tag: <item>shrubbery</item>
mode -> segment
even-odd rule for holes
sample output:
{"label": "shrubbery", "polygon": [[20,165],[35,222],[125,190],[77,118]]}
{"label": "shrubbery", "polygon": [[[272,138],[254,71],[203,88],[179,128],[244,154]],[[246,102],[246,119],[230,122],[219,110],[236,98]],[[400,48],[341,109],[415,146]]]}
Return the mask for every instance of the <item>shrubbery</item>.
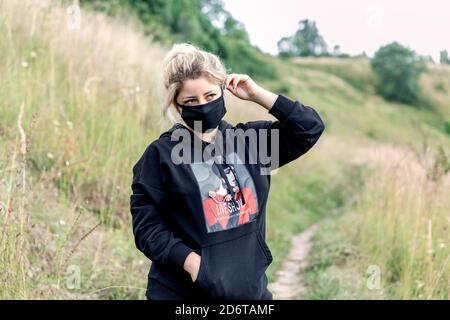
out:
{"label": "shrubbery", "polygon": [[377,92],[379,94],[387,100],[400,102],[410,104],[418,104],[421,100],[421,94],[419,80],[421,74],[425,69],[425,64],[422,58],[413,51],[403,46],[396,42],[394,42],[382,47],[376,52],[374,57],[371,62],[372,67],[378,78],[376,86]]}

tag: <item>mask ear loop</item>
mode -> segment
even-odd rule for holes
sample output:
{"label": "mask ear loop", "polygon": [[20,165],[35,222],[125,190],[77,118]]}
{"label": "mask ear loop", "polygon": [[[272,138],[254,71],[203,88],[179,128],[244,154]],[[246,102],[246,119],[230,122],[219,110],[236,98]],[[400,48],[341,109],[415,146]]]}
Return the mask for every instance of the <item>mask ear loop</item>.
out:
{"label": "mask ear loop", "polygon": [[238,180],[236,172],[233,166],[230,164],[229,166],[235,178],[237,186],[238,186],[240,193],[241,191],[242,203],[242,204],[244,208],[246,204],[245,200],[244,193]]}
{"label": "mask ear loop", "polygon": [[225,92],[226,88],[226,84],[225,81],[223,82],[221,87],[223,92]]}

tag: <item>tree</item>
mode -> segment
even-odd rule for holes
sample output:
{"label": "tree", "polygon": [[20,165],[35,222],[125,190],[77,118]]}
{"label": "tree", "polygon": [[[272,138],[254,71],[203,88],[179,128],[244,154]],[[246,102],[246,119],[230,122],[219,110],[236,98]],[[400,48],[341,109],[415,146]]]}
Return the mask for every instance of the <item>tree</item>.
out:
{"label": "tree", "polygon": [[450,60],[447,50],[443,50],[441,51],[440,52],[440,63],[443,64],[450,64]]}
{"label": "tree", "polygon": [[277,79],[278,75],[274,66],[267,63],[263,54],[260,49],[252,45],[244,24],[233,18],[230,12],[225,10],[223,0],[80,0],[81,4],[98,10],[105,11],[113,16],[125,11],[135,15],[142,21],[147,34],[151,35],[152,40],[163,43],[165,47],[169,47],[172,42],[186,42],[191,43],[202,49],[216,54],[223,59],[228,71],[251,74],[256,79]]}
{"label": "tree", "polygon": [[334,45],[333,48],[332,56],[335,56],[336,57],[340,55],[341,54],[340,45]]}
{"label": "tree", "polygon": [[303,57],[310,56],[319,56],[328,55],[327,46],[323,38],[319,33],[316,23],[307,19],[299,21],[299,28],[293,36],[289,37],[284,37],[277,42],[280,56],[284,57],[295,56],[299,56]]}
{"label": "tree", "polygon": [[370,63],[378,79],[376,87],[378,93],[387,100],[400,102],[410,104],[415,104],[419,102],[421,97],[419,79],[422,72],[425,71],[425,64],[422,58],[413,51],[396,42],[394,42],[378,49]]}

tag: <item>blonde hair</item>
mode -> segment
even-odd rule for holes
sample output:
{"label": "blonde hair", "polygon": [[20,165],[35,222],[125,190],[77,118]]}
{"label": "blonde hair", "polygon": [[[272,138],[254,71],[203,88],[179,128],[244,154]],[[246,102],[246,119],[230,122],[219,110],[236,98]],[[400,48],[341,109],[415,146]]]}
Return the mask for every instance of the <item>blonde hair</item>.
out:
{"label": "blonde hair", "polygon": [[188,43],[175,43],[166,55],[163,61],[163,66],[161,76],[161,80],[164,86],[161,101],[162,106],[161,115],[163,119],[168,119],[173,124],[177,122],[183,122],[177,111],[175,101],[178,94],[181,90],[186,80],[191,79],[197,79],[205,75],[212,83],[221,85],[227,76],[227,70],[219,57],[212,53],[204,51],[193,45]]}

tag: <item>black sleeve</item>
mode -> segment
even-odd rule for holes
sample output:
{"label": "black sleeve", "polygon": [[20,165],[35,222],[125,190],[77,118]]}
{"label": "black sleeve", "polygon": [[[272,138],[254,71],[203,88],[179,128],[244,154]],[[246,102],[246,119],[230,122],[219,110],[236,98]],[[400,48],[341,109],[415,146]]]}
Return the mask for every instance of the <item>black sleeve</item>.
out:
{"label": "black sleeve", "polygon": [[165,208],[167,208],[168,193],[162,177],[158,150],[152,142],[148,147],[137,163],[133,167],[132,193],[130,197],[130,207],[132,218],[132,226],[136,247],[146,255],[151,260],[163,266],[170,264],[183,268],[184,261],[189,253],[194,250],[189,247],[169,229],[165,215]]}
{"label": "black sleeve", "polygon": [[[252,128],[257,131],[257,150],[259,158],[263,152],[272,158],[278,155],[278,164],[272,160],[270,171],[278,168],[296,159],[307,152],[318,140],[325,128],[323,121],[317,112],[311,107],[303,104],[296,100],[295,101],[283,95],[279,94],[273,106],[268,112],[277,118],[277,121],[263,120],[246,122],[244,125],[245,129]],[[260,145],[261,136],[266,136],[261,144]],[[277,134],[273,133],[274,129],[278,129]],[[273,147],[276,146],[278,150]]]}

